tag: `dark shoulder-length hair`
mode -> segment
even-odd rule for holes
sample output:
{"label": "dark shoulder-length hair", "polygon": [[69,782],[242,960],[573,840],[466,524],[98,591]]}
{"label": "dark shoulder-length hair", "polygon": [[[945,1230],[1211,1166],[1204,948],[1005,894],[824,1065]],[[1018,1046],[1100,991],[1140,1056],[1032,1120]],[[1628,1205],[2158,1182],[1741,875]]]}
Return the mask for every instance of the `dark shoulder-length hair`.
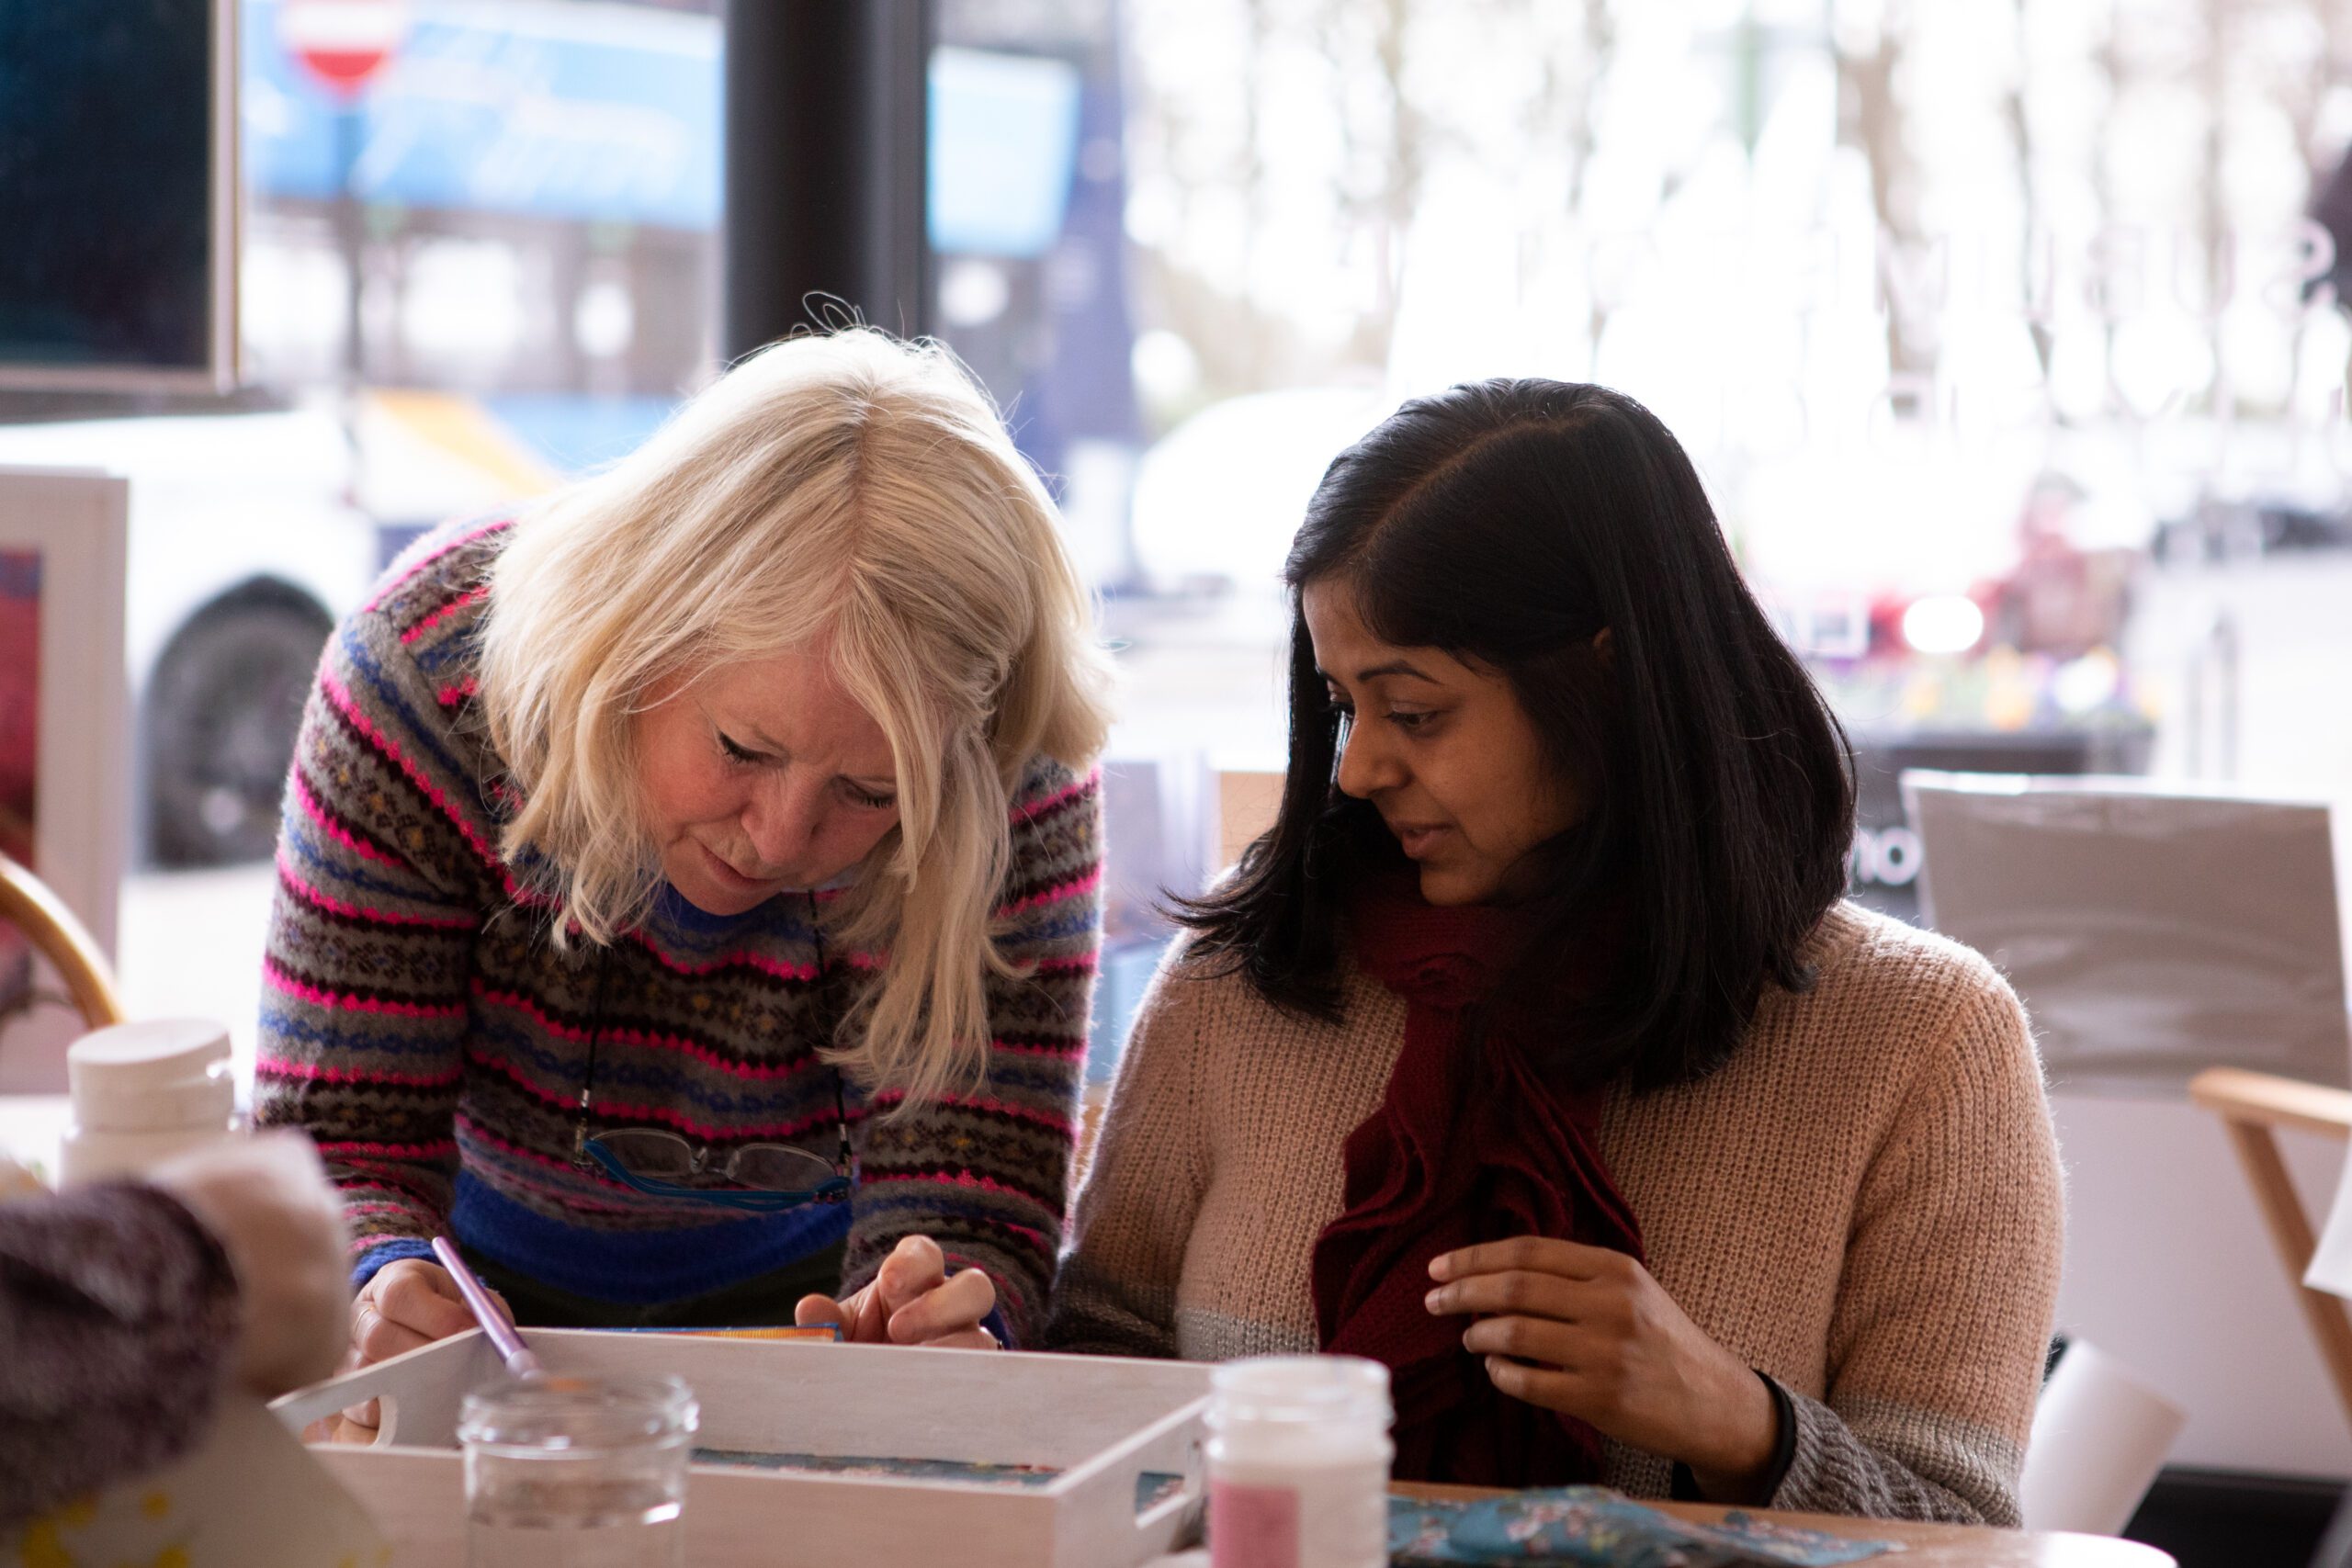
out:
{"label": "dark shoulder-length hair", "polygon": [[1584,807],[1574,827],[1534,850],[1533,939],[1494,999],[1543,998],[1566,953],[1598,940],[1610,961],[1579,1006],[1556,1069],[1581,1084],[1627,1077],[1639,1089],[1688,1081],[1715,1070],[1737,1049],[1766,983],[1802,992],[1815,978],[1801,953],[1807,936],[1844,891],[1854,807],[1850,754],[1842,730],[1742,581],[1692,464],[1663,423],[1633,399],[1599,386],[1528,379],[1477,382],[1409,402],[1331,463],[1300,527],[1284,572],[1292,595],[1289,766],[1278,818],[1223,885],[1177,910],[1211,964],[1241,972],[1272,1003],[1333,1019],[1350,899],[1361,878],[1406,863],[1372,807],[1336,789],[1341,725],[1316,664],[1298,595],[1317,582],[1344,585],[1369,630],[1391,646],[1432,648],[1503,673],[1540,733],[1549,761]]}

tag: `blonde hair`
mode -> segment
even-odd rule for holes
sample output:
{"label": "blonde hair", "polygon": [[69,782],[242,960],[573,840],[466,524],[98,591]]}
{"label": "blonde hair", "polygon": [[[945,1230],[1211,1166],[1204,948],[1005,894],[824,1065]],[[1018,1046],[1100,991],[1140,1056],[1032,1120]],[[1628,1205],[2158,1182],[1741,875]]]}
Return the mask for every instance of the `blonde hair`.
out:
{"label": "blonde hair", "polygon": [[736,365],[629,457],[551,496],[518,522],[492,572],[479,683],[490,737],[521,797],[500,846],[510,866],[559,906],[555,941],[571,929],[602,945],[643,920],[662,886],[659,856],[640,807],[632,721],[659,684],[737,660],[821,648],[843,688],[885,731],[896,766],[899,824],[862,863],[848,896],[847,941],[889,960],[826,1054],[866,1084],[900,1088],[915,1102],[979,1080],[989,1037],[984,978],[1017,973],[997,948],[991,919],[1008,876],[1011,794],[1040,753],[1080,769],[1101,750],[1107,726],[1107,666],[1091,631],[1091,603],[1059,540],[1053,504],[985,394],[946,348],[860,327],[782,341]]}

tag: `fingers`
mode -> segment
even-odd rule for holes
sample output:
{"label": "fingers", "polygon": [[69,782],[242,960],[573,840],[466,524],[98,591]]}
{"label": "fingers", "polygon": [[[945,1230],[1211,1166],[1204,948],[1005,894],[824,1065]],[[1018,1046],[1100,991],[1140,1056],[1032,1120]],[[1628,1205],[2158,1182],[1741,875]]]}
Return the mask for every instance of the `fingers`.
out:
{"label": "fingers", "polygon": [[887,1315],[894,1314],[941,1286],[947,1280],[946,1262],[941,1247],[927,1235],[910,1235],[902,1238],[881,1266],[874,1280],[875,1292],[880,1297]]}
{"label": "fingers", "polygon": [[1581,1386],[1574,1374],[1551,1368],[1528,1366],[1499,1356],[1488,1356],[1485,1367],[1491,1382],[1500,1393],[1533,1404],[1575,1414],[1583,1403]]}
{"label": "fingers", "polygon": [[996,1289],[984,1270],[967,1268],[891,1314],[888,1323],[889,1339],[898,1344],[933,1344],[953,1337],[965,1336],[977,1328],[996,1304]]}
{"label": "fingers", "polygon": [[447,1272],[437,1265],[419,1259],[401,1259],[383,1267],[366,1287],[353,1304],[351,1343],[355,1367],[372,1364],[473,1327],[474,1320]]}
{"label": "fingers", "polygon": [[432,1338],[390,1320],[381,1313],[372,1300],[362,1298],[355,1307],[352,1345],[356,1365],[363,1368],[433,1343]]}
{"label": "fingers", "polygon": [[427,1341],[452,1336],[475,1326],[475,1319],[447,1272],[438,1266],[417,1260],[405,1260],[390,1266],[373,1285],[370,1292],[380,1314],[397,1326],[414,1332]]}
{"label": "fingers", "polygon": [[1574,1369],[1578,1363],[1577,1347],[1580,1337],[1571,1325],[1545,1318],[1510,1315],[1484,1318],[1472,1325],[1462,1337],[1464,1348],[1474,1353],[1544,1363],[1550,1366]]}
{"label": "fingers", "polygon": [[1445,1282],[1473,1275],[1509,1271],[1542,1272],[1574,1280],[1598,1280],[1614,1277],[1629,1267],[1637,1267],[1628,1256],[1614,1249],[1538,1236],[1527,1235],[1472,1247],[1436,1257],[1428,1267],[1432,1279]]}
{"label": "fingers", "polygon": [[1515,1314],[1570,1321],[1579,1320],[1600,1306],[1595,1297],[1606,1294],[1587,1281],[1572,1280],[1557,1274],[1514,1269],[1492,1273],[1473,1274],[1429,1291],[1424,1302],[1433,1314]]}
{"label": "fingers", "polygon": [[804,1326],[829,1323],[837,1325],[842,1341],[855,1343],[888,1342],[888,1315],[882,1309],[877,1284],[872,1284],[840,1300],[817,1292],[802,1297],[795,1307],[795,1324]]}

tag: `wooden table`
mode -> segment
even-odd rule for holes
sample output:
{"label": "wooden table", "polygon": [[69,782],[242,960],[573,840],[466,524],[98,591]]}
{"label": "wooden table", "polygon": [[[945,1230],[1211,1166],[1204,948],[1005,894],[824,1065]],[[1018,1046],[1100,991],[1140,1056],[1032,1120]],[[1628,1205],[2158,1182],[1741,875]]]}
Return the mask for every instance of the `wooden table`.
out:
{"label": "wooden table", "polygon": [[[1864,1562],[1894,1568],[2177,1568],[2171,1556],[2147,1545],[2110,1538],[2060,1532],[2030,1532],[1987,1527],[1915,1523],[1770,1510],[1745,1510],[1778,1522],[1838,1536],[1899,1542],[1906,1549],[1901,1553]],[[1398,1495],[1435,1499],[1468,1500],[1500,1495],[1476,1488],[1398,1483],[1391,1490]],[[1641,1500],[1645,1505],[1679,1517],[1711,1523],[1736,1510],[1715,1506]]]}

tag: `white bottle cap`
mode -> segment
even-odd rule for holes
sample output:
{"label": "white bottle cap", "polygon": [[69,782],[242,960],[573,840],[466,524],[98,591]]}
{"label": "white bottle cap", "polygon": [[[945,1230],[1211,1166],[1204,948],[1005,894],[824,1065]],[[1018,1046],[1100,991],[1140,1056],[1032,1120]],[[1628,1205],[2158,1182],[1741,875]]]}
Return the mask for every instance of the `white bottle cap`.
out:
{"label": "white bottle cap", "polygon": [[114,1025],[87,1034],[69,1046],[67,1063],[74,1123],[79,1129],[94,1132],[137,1132],[200,1127],[226,1128],[235,1113],[229,1032],[216,1021],[198,1019],[164,1019]]}
{"label": "white bottle cap", "polygon": [[1388,1369],[1381,1363],[1351,1356],[1314,1355],[1252,1358],[1224,1363],[1211,1372],[1213,1398],[1205,1421],[1213,1430],[1232,1428],[1243,1424],[1349,1425],[1384,1431],[1392,1422]]}

